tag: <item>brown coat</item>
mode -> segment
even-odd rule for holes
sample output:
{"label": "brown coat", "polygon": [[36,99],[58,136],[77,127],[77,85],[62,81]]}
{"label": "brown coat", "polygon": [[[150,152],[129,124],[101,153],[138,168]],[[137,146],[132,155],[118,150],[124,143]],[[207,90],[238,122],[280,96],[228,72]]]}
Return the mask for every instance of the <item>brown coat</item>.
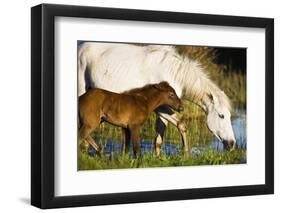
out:
{"label": "brown coat", "polygon": [[[134,152],[137,157],[140,155],[139,133],[140,129],[147,119],[148,115],[157,108],[162,105],[167,105],[174,109],[179,111],[183,109],[182,102],[177,96],[173,88],[166,82],[162,82],[158,84],[151,84],[144,87],[135,89],[119,94],[101,89],[91,89],[79,98],[79,116],[81,124],[79,131],[80,140],[91,140],[89,142],[95,149],[96,144],[93,139],[89,138],[90,133],[102,122],[106,121],[116,126],[121,127],[127,130],[126,143],[128,144],[129,138],[133,143]],[[96,149],[98,152],[99,148]]]}

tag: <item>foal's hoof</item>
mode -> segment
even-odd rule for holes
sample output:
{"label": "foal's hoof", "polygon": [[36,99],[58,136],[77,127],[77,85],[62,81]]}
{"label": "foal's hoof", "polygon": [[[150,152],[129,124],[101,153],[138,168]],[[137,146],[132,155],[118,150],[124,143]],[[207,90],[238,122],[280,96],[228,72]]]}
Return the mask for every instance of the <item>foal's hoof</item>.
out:
{"label": "foal's hoof", "polygon": [[103,157],[103,153],[100,149],[99,151],[96,151],[96,155],[99,157]]}
{"label": "foal's hoof", "polygon": [[89,144],[84,142],[80,144],[80,148],[82,152],[87,153],[88,152]]}
{"label": "foal's hoof", "polygon": [[105,156],[104,148],[103,147],[99,147],[98,150],[95,150],[96,155],[101,158],[104,158]]}

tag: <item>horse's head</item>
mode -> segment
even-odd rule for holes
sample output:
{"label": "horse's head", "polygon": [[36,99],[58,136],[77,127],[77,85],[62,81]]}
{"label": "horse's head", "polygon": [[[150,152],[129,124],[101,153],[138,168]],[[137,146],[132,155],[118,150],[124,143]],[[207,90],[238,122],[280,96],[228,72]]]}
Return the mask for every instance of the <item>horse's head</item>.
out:
{"label": "horse's head", "polygon": [[159,94],[162,104],[164,104],[169,106],[173,109],[179,112],[184,110],[184,108],[182,102],[178,96],[177,95],[174,89],[165,81],[161,82],[157,84],[154,84],[154,87],[159,91],[158,95]]}
{"label": "horse's head", "polygon": [[219,101],[218,97],[216,95],[210,94],[208,96],[209,102],[207,105],[206,109],[207,119],[207,125],[209,129],[223,144],[225,149],[227,150],[231,150],[235,148],[235,145],[236,141],[234,136],[233,129],[231,123],[231,115],[230,110],[226,103],[222,101]]}

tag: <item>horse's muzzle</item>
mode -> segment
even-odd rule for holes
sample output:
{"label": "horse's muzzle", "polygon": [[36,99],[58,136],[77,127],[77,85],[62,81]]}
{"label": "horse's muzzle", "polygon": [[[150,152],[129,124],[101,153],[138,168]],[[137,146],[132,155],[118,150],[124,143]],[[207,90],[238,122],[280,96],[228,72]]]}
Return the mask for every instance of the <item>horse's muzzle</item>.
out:
{"label": "horse's muzzle", "polygon": [[234,149],[235,149],[235,141],[231,140],[227,141],[229,140],[223,140],[222,142],[225,150],[230,151]]}

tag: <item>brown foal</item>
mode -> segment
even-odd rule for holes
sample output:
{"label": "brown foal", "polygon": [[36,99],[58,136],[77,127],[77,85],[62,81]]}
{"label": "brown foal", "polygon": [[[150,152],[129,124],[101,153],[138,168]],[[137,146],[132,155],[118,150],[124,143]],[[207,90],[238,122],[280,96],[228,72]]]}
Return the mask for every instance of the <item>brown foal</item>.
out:
{"label": "brown foal", "polygon": [[97,88],[88,90],[84,95],[80,96],[79,101],[79,117],[80,121],[79,136],[81,148],[87,149],[90,143],[99,154],[101,150],[94,140],[89,134],[104,121],[119,127],[122,127],[123,135],[122,141],[125,146],[125,152],[128,152],[129,148],[129,141],[131,140],[133,144],[133,149],[135,157],[140,157],[140,142],[139,133],[141,128],[147,119],[150,112],[154,111],[158,106],[166,105],[177,111],[182,111],[183,107],[182,102],[176,94],[174,89],[166,82],[162,82],[157,84],[151,84],[119,94]]}

